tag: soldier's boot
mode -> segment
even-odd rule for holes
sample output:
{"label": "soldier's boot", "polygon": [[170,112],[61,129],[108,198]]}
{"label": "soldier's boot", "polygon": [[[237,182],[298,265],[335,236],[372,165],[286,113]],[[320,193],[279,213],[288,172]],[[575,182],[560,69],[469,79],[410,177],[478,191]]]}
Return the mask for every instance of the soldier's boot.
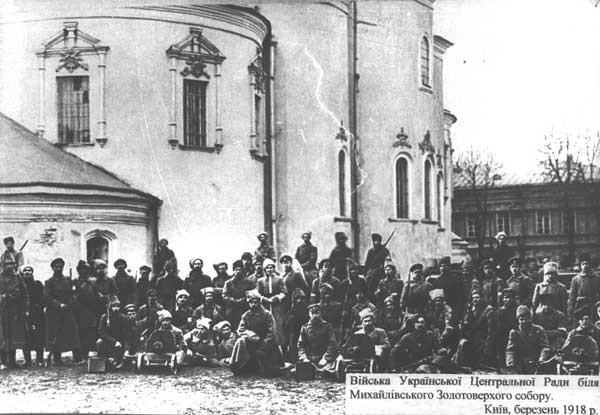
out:
{"label": "soldier's boot", "polygon": [[8,364],[9,368],[16,368],[18,367],[16,363],[16,350],[9,350],[8,353]]}
{"label": "soldier's boot", "polygon": [[55,366],[62,366],[63,364],[62,358],[60,352],[52,352],[52,357]]}
{"label": "soldier's boot", "polygon": [[7,370],[8,368],[8,364],[7,366],[8,360],[8,356],[6,351],[5,350],[1,350],[0,353],[0,370]]}
{"label": "soldier's boot", "polygon": [[24,349],[23,351],[25,362],[26,363],[22,366],[25,367],[30,367],[32,363],[31,354],[31,350],[29,349]]}
{"label": "soldier's boot", "polygon": [[40,367],[44,365],[44,352],[43,348],[40,348],[36,350],[36,365]]}

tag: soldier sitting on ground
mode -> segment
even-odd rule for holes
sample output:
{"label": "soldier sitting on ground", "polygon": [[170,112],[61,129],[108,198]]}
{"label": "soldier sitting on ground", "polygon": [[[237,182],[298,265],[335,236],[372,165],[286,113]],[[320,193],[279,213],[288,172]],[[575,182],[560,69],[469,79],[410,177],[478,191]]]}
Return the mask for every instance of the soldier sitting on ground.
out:
{"label": "soldier sitting on ground", "polygon": [[310,304],[308,308],[310,319],[307,323],[302,326],[298,341],[298,361],[311,362],[318,367],[333,370],[333,363],[335,360],[337,352],[337,343],[335,333],[332,324],[322,319],[321,314],[321,307],[319,303]]}
{"label": "soldier sitting on ground", "polygon": [[183,336],[187,347],[187,355],[191,358],[192,362],[198,362],[205,363],[209,365],[213,365],[218,364],[217,359],[217,348],[210,329],[211,321],[206,318],[201,318],[196,321],[196,327]]}
{"label": "soldier sitting on ground", "polygon": [[506,366],[510,372],[524,374],[531,374],[537,372],[539,364],[548,361],[551,356],[551,352],[547,336],[543,328],[532,323],[532,316],[531,312],[527,306],[518,306],[516,313],[519,328],[511,330],[506,350]]}

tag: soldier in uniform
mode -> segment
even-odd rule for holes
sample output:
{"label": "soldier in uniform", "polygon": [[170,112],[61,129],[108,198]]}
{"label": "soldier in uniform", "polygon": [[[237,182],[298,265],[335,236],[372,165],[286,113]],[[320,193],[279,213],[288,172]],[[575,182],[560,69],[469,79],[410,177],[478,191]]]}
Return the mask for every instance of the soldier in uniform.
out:
{"label": "soldier in uniform", "polygon": [[502,279],[506,279],[510,274],[508,267],[508,259],[514,256],[514,250],[508,245],[506,241],[509,236],[503,231],[497,233],[495,237],[497,244],[493,252],[493,258],[494,262],[498,267],[497,275]]}
{"label": "soldier in uniform", "polygon": [[522,261],[517,257],[512,257],[508,262],[510,272],[510,276],[506,281],[507,287],[516,292],[519,305],[526,305],[531,307],[532,303],[532,297],[534,288],[534,284],[532,280],[521,272]]}
{"label": "soldier in uniform", "polygon": [[259,258],[263,260],[267,259],[276,260],[276,256],[275,251],[273,247],[269,242],[269,236],[266,232],[262,232],[257,235],[257,239],[259,240],[259,245],[256,249],[254,253],[254,258]]}
{"label": "soldier in uniform", "polygon": [[285,301],[288,309],[289,309],[291,301],[291,296],[295,289],[298,288],[302,290],[308,298],[310,291],[307,282],[301,272],[295,271],[293,267],[293,258],[289,255],[284,255],[280,258],[280,262],[283,268],[283,273],[282,277],[286,286],[287,294]]}
{"label": "soldier in uniform", "polygon": [[96,350],[96,344],[99,320],[102,315],[107,312],[106,302],[106,298],[98,291],[96,277],[94,274],[83,274],[88,276],[80,281],[80,285],[77,294],[78,309],[77,313],[81,350],[81,355],[74,356],[74,360],[81,361],[88,357],[89,351]]}
{"label": "soldier in uniform", "polygon": [[308,303],[304,291],[297,287],[292,294],[290,310],[287,313],[284,322],[284,331],[287,348],[285,355],[286,361],[293,362],[297,360],[297,346],[299,333],[303,325],[309,320],[308,309]]}
{"label": "soldier in uniform", "polygon": [[516,311],[518,306],[516,298],[516,293],[507,287],[502,293],[503,295],[503,303],[498,311],[498,324],[497,339],[498,365],[504,366],[506,358],[505,357],[505,353],[510,331],[517,328],[518,324],[516,316]]}
{"label": "soldier in uniform", "polygon": [[334,330],[332,324],[324,320],[321,315],[321,307],[319,303],[315,303],[308,306],[309,317],[309,321],[301,327],[297,345],[298,349],[298,361],[311,362],[319,367],[331,367],[337,356],[337,342]]}
{"label": "soldier in uniform", "polygon": [[189,303],[190,301],[190,294],[185,290],[183,289],[176,292],[176,304],[174,310],[172,310],[172,321],[173,325],[177,327],[185,333],[192,329],[194,325],[193,322],[193,317],[192,317],[194,310]]}
{"label": "soldier in uniform", "polygon": [[114,358],[117,369],[123,367],[123,357],[125,350],[125,343],[129,336],[128,333],[130,326],[129,322],[126,316],[121,313],[121,304],[117,296],[108,299],[109,303],[105,314],[101,316],[98,329],[99,338],[96,342],[96,349],[98,356],[106,358]]}
{"label": "soldier in uniform", "polygon": [[168,240],[163,238],[164,239],[160,239],[158,248],[157,252],[154,257],[153,262],[153,269],[156,277],[160,277],[165,269],[166,262],[176,257],[174,253],[168,246]]}
{"label": "soldier in uniform", "polygon": [[245,292],[255,289],[256,285],[247,279],[243,271],[243,265],[241,260],[236,260],[232,266],[233,273],[232,278],[228,280],[225,284],[223,292],[223,299],[226,304],[226,312],[225,310],[226,319],[234,326],[238,325],[242,315],[248,310],[248,305],[245,298]]}
{"label": "soldier in uniform", "polygon": [[223,311],[219,305],[214,302],[214,287],[205,287],[202,291],[203,300],[202,304],[197,307],[193,312],[192,316],[193,322],[200,318],[206,318],[211,319],[212,324],[215,325],[220,322],[225,320]]}
{"label": "soldier in uniform", "polygon": [[247,278],[256,272],[253,264],[253,255],[249,252],[244,252],[241,257],[241,259],[243,267],[243,271],[246,278]]}
{"label": "soldier in uniform", "polygon": [[579,256],[579,263],[582,271],[572,279],[569,294],[567,314],[569,320],[574,322],[574,311],[582,307],[586,307],[590,308],[590,316],[593,316],[592,309],[593,304],[600,299],[600,278],[593,273],[591,259],[589,254],[585,253]]}
{"label": "soldier in uniform", "polygon": [[403,286],[400,302],[400,309],[406,313],[403,319],[407,320],[411,316],[417,314],[423,314],[426,312],[426,308],[429,298],[429,293],[432,288],[431,284],[423,279],[423,265],[419,263],[412,265],[409,270],[409,280],[407,284]]}
{"label": "soldier in uniform", "polygon": [[26,344],[23,351],[25,360],[25,367],[31,366],[31,352],[33,349],[36,353],[36,362],[38,366],[43,366],[43,360],[44,338],[45,331],[44,322],[44,308],[45,304],[43,284],[34,278],[33,267],[29,265],[24,265],[21,269],[21,273],[29,298],[29,313],[26,312]]}
{"label": "soldier in uniform", "polygon": [[8,367],[16,368],[16,349],[25,349],[26,339],[26,325],[25,318],[29,311],[29,297],[27,289],[22,279],[19,275],[16,268],[17,264],[12,256],[6,256],[4,260],[2,271],[0,275],[0,368],[4,370]]}
{"label": "soldier in uniform", "polygon": [[177,262],[175,258],[170,258],[164,266],[166,274],[158,279],[156,289],[161,304],[168,310],[172,310],[175,305],[175,296],[177,291],[182,289],[184,283],[178,275]]}
{"label": "soldier in uniform", "polygon": [[335,237],[336,245],[331,252],[329,258],[330,263],[333,269],[333,275],[341,281],[347,278],[347,262],[352,256],[352,249],[347,246],[346,243],[348,239],[344,232],[336,232]]}
{"label": "soldier in uniform", "polygon": [[213,285],[211,278],[207,275],[203,273],[203,260],[199,258],[193,258],[189,264],[191,269],[187,278],[185,279],[184,284],[185,289],[189,292],[191,297],[190,301],[193,308],[197,308],[201,304],[202,298],[201,290],[207,287],[212,287]]}
{"label": "soldier in uniform", "polygon": [[450,257],[442,257],[439,263],[440,276],[432,280],[432,289],[443,289],[446,304],[454,311],[453,320],[455,324],[459,321],[465,310],[467,298],[464,297],[463,285],[460,277],[450,270]]}
{"label": "soldier in uniform", "polygon": [[395,294],[394,299],[398,303],[395,305],[399,305],[399,301],[403,290],[403,282],[399,277],[397,273],[396,268],[392,263],[386,263],[383,269],[384,277],[380,282],[373,296],[375,303],[378,308],[383,308],[383,301],[390,296]]}
{"label": "soldier in uniform", "polygon": [[158,319],[158,311],[165,309],[162,305],[158,300],[158,295],[156,289],[150,288],[147,292],[147,303],[140,307],[137,314],[137,318],[140,323],[142,331],[153,331],[157,327]]}
{"label": "soldier in uniform", "polygon": [[184,340],[187,347],[188,356],[193,358],[198,355],[203,357],[208,360],[209,364],[215,364],[217,359],[217,347],[210,331],[211,320],[205,318],[201,318],[196,321],[195,328],[184,335]]}
{"label": "soldier in uniform", "polygon": [[18,270],[24,263],[24,257],[22,252],[15,249],[14,246],[15,242],[14,237],[10,236],[3,239],[3,241],[6,249],[0,258],[0,270],[4,270],[4,265],[8,260],[12,261],[15,265]]}
{"label": "soldier in uniform", "polygon": [[487,260],[482,263],[483,278],[481,282],[481,286],[482,298],[486,304],[490,305],[495,308],[498,306],[498,294],[503,292],[501,291],[507,287],[505,281],[496,275],[495,267],[493,261]]}
{"label": "soldier in uniform", "polygon": [[[463,285],[463,291],[465,300],[466,299],[470,298],[472,292],[476,290],[481,292],[481,284],[477,278],[476,274],[474,273],[473,266],[472,262],[466,260],[461,266],[461,273]],[[466,304],[467,309],[471,304]]]}
{"label": "soldier in uniform", "polygon": [[[368,251],[364,266],[368,292],[367,293],[370,300],[375,302],[375,297],[374,295],[379,285],[380,280],[384,277],[384,264],[386,260],[390,255],[389,251],[382,243],[382,235],[373,232],[372,239],[373,247]],[[382,300],[386,297],[384,296]]]}
{"label": "soldier in uniform", "polygon": [[295,256],[302,268],[309,287],[312,287],[313,282],[317,277],[317,269],[316,265],[318,256],[318,248],[311,243],[312,232],[308,231],[302,234],[303,244],[297,247]]}
{"label": "soldier in uniform", "polygon": [[430,328],[439,339],[444,331],[448,322],[454,322],[454,311],[450,306],[446,304],[443,290],[438,288],[430,291],[429,293],[431,300],[429,311],[427,315]]}
{"label": "soldier in uniform", "polygon": [[373,311],[369,308],[366,308],[360,311],[359,316],[361,321],[362,327],[355,332],[355,334],[365,334],[372,339],[375,346],[376,355],[380,361],[381,368],[385,370],[388,366],[391,347],[387,334],[384,329],[375,326],[375,316]]}
{"label": "soldier in uniform", "polygon": [[565,341],[563,348],[567,349],[574,336],[579,335],[586,335],[592,338],[600,349],[600,330],[593,325],[592,320],[592,315],[590,311],[589,307],[582,307],[574,312],[574,317],[578,322],[578,326],[569,332]]}
{"label": "soldier in uniform", "polygon": [[460,341],[457,353],[456,363],[462,366],[467,366],[475,369],[479,369],[483,363],[488,366],[495,366],[496,356],[496,315],[495,311],[491,306],[484,303],[482,299],[479,291],[474,291],[471,295],[471,305],[465,316],[463,323],[463,337]]}
{"label": "soldier in uniform", "polygon": [[[320,294],[320,305],[321,317],[326,321],[332,324],[336,335],[336,340],[340,341],[342,333],[342,315],[343,305],[334,299],[334,288],[329,283],[325,282],[320,285],[321,296]],[[317,303],[317,298],[312,295],[311,302]]]}
{"label": "soldier in uniform", "polygon": [[353,323],[354,329],[362,324],[362,320],[360,316],[362,311],[366,309],[370,309],[372,313],[375,313],[376,309],[375,305],[370,302],[365,292],[363,291],[357,291],[355,295],[356,299],[355,303],[352,309]]}
{"label": "soldier in uniform", "polygon": [[57,258],[52,261],[50,265],[53,271],[52,277],[45,281],[44,287],[48,304],[46,311],[46,349],[52,353],[52,357],[56,365],[62,365],[61,353],[69,350],[76,351],[80,348],[79,333],[77,322],[73,307],[75,303],[74,286],[72,279],[63,275],[63,271],[65,263],[62,258]]}
{"label": "soldier in uniform", "polygon": [[108,298],[117,295],[119,291],[114,279],[107,277],[107,265],[105,261],[100,259],[95,259],[92,264],[94,269],[94,273],[96,277],[95,287],[98,291],[104,298],[103,302],[103,306],[106,307]]}
{"label": "soldier in uniform", "polygon": [[402,314],[398,305],[397,296],[395,293],[384,300],[384,307],[380,309],[378,308],[376,315],[376,325],[385,330],[389,338],[390,344],[395,344],[400,339],[402,334],[403,319]]}
{"label": "soldier in uniform", "polygon": [[152,270],[148,265],[142,265],[139,269],[140,275],[139,279],[136,284],[136,306],[139,307],[147,303],[147,291],[152,285],[150,281],[150,274]]}
{"label": "soldier in uniform", "polygon": [[214,296],[215,303],[219,305],[221,308],[225,308],[225,302],[223,301],[222,294],[225,282],[231,278],[227,271],[228,271],[228,266],[226,262],[221,262],[212,266],[218,274],[212,279],[213,287],[215,287]]}
{"label": "soldier in uniform", "polygon": [[390,365],[393,371],[397,372],[426,358],[433,355],[437,351],[439,347],[437,338],[432,331],[428,331],[426,319],[422,314],[416,314],[413,319],[414,321],[414,329],[410,332],[406,334],[392,347],[390,355],[391,355]]}
{"label": "soldier in uniform", "polygon": [[247,277],[247,279],[251,281],[256,284],[257,284],[258,280],[264,276],[264,272],[263,261],[261,258],[257,258],[253,260],[253,264],[254,272],[253,274]]}
{"label": "soldier in uniform", "polygon": [[263,261],[265,276],[259,279],[257,282],[258,291],[261,296],[261,300],[263,307],[271,313],[275,321],[275,340],[278,345],[286,345],[283,327],[287,310],[285,299],[288,293],[284,279],[276,274],[275,269],[275,262],[269,259]]}
{"label": "soldier in uniform", "polygon": [[523,374],[530,374],[536,372],[539,363],[546,361],[551,357],[551,352],[547,336],[543,328],[532,323],[532,316],[531,312],[527,306],[518,306],[516,313],[519,328],[511,330],[506,349],[506,367],[512,372]]}
{"label": "soldier in uniform", "polygon": [[136,294],[136,283],[134,278],[127,273],[127,262],[123,259],[117,259],[114,263],[114,267],[118,270],[113,278],[113,279],[117,287],[119,301],[124,306],[136,302],[135,296]]}
{"label": "soldier in uniform", "polygon": [[172,325],[172,315],[168,310],[164,309],[158,312],[159,330],[169,331],[173,336],[175,340],[176,350],[175,354],[178,365],[182,365],[184,361],[185,357],[185,349],[186,347],[182,331],[178,328]]}
{"label": "soldier in uniform", "polygon": [[317,301],[321,300],[320,296],[321,290],[320,288],[322,284],[326,283],[330,285],[333,290],[333,294],[332,294],[337,301],[341,301],[339,288],[340,280],[333,276],[331,270],[331,264],[328,258],[322,259],[319,263],[318,278],[314,280],[311,289],[311,296],[315,297]]}
{"label": "soldier in uniform", "polygon": [[567,335],[566,324],[566,317],[564,313],[555,309],[553,299],[550,294],[544,294],[539,296],[539,307],[534,311],[533,318],[533,323],[543,327],[548,337],[549,343],[552,350],[557,350],[561,348]]}
{"label": "soldier in uniform", "polygon": [[217,358],[221,360],[230,358],[236,341],[238,337],[236,333],[232,331],[231,324],[227,321],[222,321],[214,325],[213,329],[217,339]]}
{"label": "soldier in uniform", "polygon": [[536,310],[540,303],[541,296],[547,294],[552,297],[553,307],[559,311],[566,313],[567,305],[567,290],[566,286],[558,281],[558,265],[555,263],[548,263],[544,265],[543,282],[536,284],[533,297],[533,309]]}

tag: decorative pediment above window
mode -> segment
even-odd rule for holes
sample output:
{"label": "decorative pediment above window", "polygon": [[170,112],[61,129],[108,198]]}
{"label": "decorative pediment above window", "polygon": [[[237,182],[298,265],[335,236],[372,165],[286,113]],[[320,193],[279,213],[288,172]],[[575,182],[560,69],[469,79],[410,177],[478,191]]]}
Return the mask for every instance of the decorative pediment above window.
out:
{"label": "decorative pediment above window", "polygon": [[206,69],[206,64],[220,64],[226,58],[221,53],[217,47],[202,35],[202,30],[198,28],[190,28],[190,34],[179,42],[170,46],[166,52],[168,57],[186,61],[186,65],[180,73],[183,77],[191,75],[196,78],[206,77],[211,78]]}
{"label": "decorative pediment above window", "polygon": [[105,53],[109,50],[108,46],[102,45],[100,40],[78,29],[78,22],[64,22],[63,29],[58,32],[42,44],[42,48],[36,54],[41,57],[60,56],[60,64],[56,70],[57,72],[64,69],[72,73],[75,69],[80,68],[87,71],[89,66],[83,62],[82,55],[89,54],[98,54]]}

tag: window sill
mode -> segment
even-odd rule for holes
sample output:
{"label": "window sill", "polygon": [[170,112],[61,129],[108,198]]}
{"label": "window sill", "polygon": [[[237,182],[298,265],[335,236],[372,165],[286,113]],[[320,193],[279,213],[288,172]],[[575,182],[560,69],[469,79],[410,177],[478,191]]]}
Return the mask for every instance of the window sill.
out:
{"label": "window sill", "polygon": [[438,232],[445,232],[446,230],[446,228],[442,227],[438,227]]}
{"label": "window sill", "polygon": [[421,219],[421,223],[431,225],[437,225],[439,224],[438,221],[436,221],[428,219]]}
{"label": "window sill", "polygon": [[433,91],[432,88],[427,86],[421,85],[419,88],[420,91],[433,95]]}
{"label": "window sill", "polygon": [[389,219],[388,217],[388,221],[392,223],[408,223],[417,224],[419,221],[417,219],[399,218],[394,218],[390,217]]}
{"label": "window sill", "polygon": [[216,147],[196,146],[192,146],[180,144],[178,146],[180,150],[187,151],[196,151],[201,152],[212,153],[216,151]]}
{"label": "window sill", "polygon": [[257,149],[253,149],[251,150],[250,151],[251,157],[255,160],[256,160],[260,162],[264,162],[268,157],[268,155],[264,153],[260,152],[261,151]]}
{"label": "window sill", "polygon": [[97,143],[91,142],[87,143],[55,143],[54,145],[58,147],[93,147]]}
{"label": "window sill", "polygon": [[334,222],[340,222],[351,223],[353,222],[352,218],[346,217],[341,217],[337,216],[335,217],[334,218]]}

